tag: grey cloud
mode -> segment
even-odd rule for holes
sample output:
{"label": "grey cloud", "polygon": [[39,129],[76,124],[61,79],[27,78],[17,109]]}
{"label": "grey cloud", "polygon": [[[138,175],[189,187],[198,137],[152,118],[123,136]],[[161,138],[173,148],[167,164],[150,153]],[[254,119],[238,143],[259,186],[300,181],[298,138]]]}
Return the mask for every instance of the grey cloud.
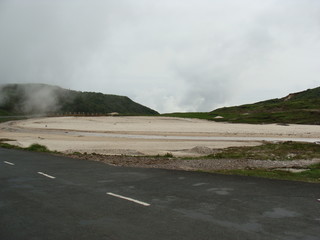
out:
{"label": "grey cloud", "polygon": [[67,0],[50,1],[46,0],[1,0],[0,6],[0,83],[21,82],[43,82],[77,90],[99,91],[107,93],[126,95],[137,101],[161,112],[180,111],[209,111],[219,106],[249,102],[282,96],[290,92],[302,90],[319,85],[320,37],[320,2],[316,0],[265,0],[228,0],[224,1],[212,0],[165,0],[161,1],[149,0]]}

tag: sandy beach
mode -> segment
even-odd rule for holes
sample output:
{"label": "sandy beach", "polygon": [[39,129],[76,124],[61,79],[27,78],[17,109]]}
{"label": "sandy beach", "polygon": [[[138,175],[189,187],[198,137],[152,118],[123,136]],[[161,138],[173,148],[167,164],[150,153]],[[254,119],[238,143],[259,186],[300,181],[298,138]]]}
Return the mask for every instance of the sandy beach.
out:
{"label": "sandy beach", "polygon": [[35,142],[46,146],[51,150],[55,150],[67,153],[79,152],[94,153],[112,155],[153,155],[171,153],[175,156],[196,156],[207,155],[211,153],[216,149],[234,146],[252,146],[260,144],[264,141],[284,141],[288,140],[299,141],[307,141],[311,142],[320,141],[320,126],[308,125],[279,125],[275,124],[259,125],[219,123],[205,120],[164,117],[53,117],[49,118],[35,118],[26,120],[9,122],[0,124],[0,130],[1,138],[11,139],[10,144],[14,144],[22,147],[27,147]]}

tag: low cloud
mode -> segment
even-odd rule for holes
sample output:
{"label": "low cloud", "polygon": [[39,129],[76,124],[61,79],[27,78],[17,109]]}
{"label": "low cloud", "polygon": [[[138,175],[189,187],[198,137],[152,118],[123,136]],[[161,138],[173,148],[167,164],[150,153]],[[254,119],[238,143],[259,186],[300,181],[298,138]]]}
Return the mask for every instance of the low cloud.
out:
{"label": "low cloud", "polygon": [[125,95],[160,112],[181,111],[210,111],[219,106],[245,103],[283,96],[290,92],[298,91],[320,85],[318,63],[320,59],[320,2],[316,0],[285,0],[281,1],[271,0],[228,0],[224,1],[212,0],[169,0],[160,1],[150,0],[105,0],[72,0],[68,1],[60,0],[53,1],[45,0],[1,0],[0,5],[0,83],[15,83],[38,82],[51,84],[82,91],[96,91],[113,94]]}
{"label": "low cloud", "polygon": [[[46,85],[38,85],[29,84],[25,85],[10,85],[0,86],[0,105],[6,106],[10,106],[10,110],[18,113],[33,114],[33,113],[42,114],[54,112],[60,109],[58,98],[58,92],[59,88],[55,87],[49,87]],[[10,97],[9,94],[10,94],[15,97]]]}
{"label": "low cloud", "polygon": [[56,92],[52,89],[46,88],[37,89],[29,88],[30,89],[25,89],[24,88],[23,93],[25,100],[21,106],[20,106],[23,112],[28,113],[43,113],[54,112],[60,109],[59,103],[58,101]]}

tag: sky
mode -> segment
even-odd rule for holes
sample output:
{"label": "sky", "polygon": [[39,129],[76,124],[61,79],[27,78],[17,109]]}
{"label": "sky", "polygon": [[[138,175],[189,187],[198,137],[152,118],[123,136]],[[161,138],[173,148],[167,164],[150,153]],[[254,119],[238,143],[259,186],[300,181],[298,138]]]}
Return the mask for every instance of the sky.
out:
{"label": "sky", "polygon": [[47,83],[69,89],[83,91],[92,91],[127,96],[137,102],[161,112],[211,111],[219,107],[236,105],[283,97],[290,93],[320,86],[320,0],[126,0],[0,0],[0,84],[13,83]]}

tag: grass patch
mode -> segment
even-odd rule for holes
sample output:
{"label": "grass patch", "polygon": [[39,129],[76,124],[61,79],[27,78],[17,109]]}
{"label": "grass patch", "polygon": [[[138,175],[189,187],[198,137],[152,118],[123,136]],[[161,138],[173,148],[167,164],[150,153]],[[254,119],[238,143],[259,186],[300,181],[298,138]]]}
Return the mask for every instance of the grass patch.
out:
{"label": "grass patch", "polygon": [[213,116],[210,113],[206,112],[188,112],[184,113],[173,113],[161,114],[160,116],[170,117],[187,118],[193,118],[200,119],[213,120]]}
{"label": "grass patch", "polygon": [[216,110],[211,114],[220,115],[224,117],[220,119],[215,119],[215,121],[224,122],[237,123],[260,124],[282,123],[291,124],[320,124],[319,120],[320,118],[320,111],[306,110],[299,109],[297,110],[290,110],[284,111],[272,112],[265,110],[262,112],[258,112],[242,113],[239,109],[239,112],[235,112],[229,111],[231,112]]}
{"label": "grass patch", "polygon": [[226,149],[222,149],[215,153],[207,156],[206,158],[215,159],[242,159],[265,160],[280,160],[284,161],[295,160],[307,159],[320,158],[320,144],[286,141],[288,142],[274,143],[269,143],[267,142],[262,145],[258,146],[248,147],[231,147]]}
{"label": "grass patch", "polygon": [[174,155],[170,152],[165,153],[167,154],[162,155],[158,154],[154,156],[150,156],[150,157],[159,158],[174,158]]}
{"label": "grass patch", "polygon": [[215,173],[219,173],[231,175],[235,175],[248,176],[259,177],[273,179],[287,180],[296,181],[312,182],[316,183],[320,183],[320,164],[316,164],[308,167],[308,170],[303,172],[298,173],[294,173],[286,171],[274,170],[257,169],[243,170],[222,170],[214,171]]}
{"label": "grass patch", "polygon": [[[30,146],[25,148],[10,144],[2,142],[4,141],[8,141],[5,139],[0,139],[0,147],[8,149],[13,149],[24,150],[38,152],[54,153],[58,153],[57,151],[53,151],[49,150],[46,146],[39,144],[35,143],[30,145]],[[12,141],[14,140],[9,140]]]}
{"label": "grass patch", "polygon": [[168,152],[163,156],[169,158],[173,158],[174,157],[172,153]]}
{"label": "grass patch", "polygon": [[33,144],[28,147],[23,149],[30,151],[41,152],[51,152],[46,146],[39,144]]}
{"label": "grass patch", "polygon": [[28,119],[28,117],[24,116],[8,116],[6,117],[0,116],[0,123],[2,123],[10,121],[21,120]]}
{"label": "grass patch", "polygon": [[83,154],[79,152],[73,152],[72,155],[78,155],[78,156],[82,155],[86,155],[86,153],[83,153]]}
{"label": "grass patch", "polygon": [[21,149],[21,148],[14,145],[13,145],[6,143],[0,142],[0,147],[10,149]]}

